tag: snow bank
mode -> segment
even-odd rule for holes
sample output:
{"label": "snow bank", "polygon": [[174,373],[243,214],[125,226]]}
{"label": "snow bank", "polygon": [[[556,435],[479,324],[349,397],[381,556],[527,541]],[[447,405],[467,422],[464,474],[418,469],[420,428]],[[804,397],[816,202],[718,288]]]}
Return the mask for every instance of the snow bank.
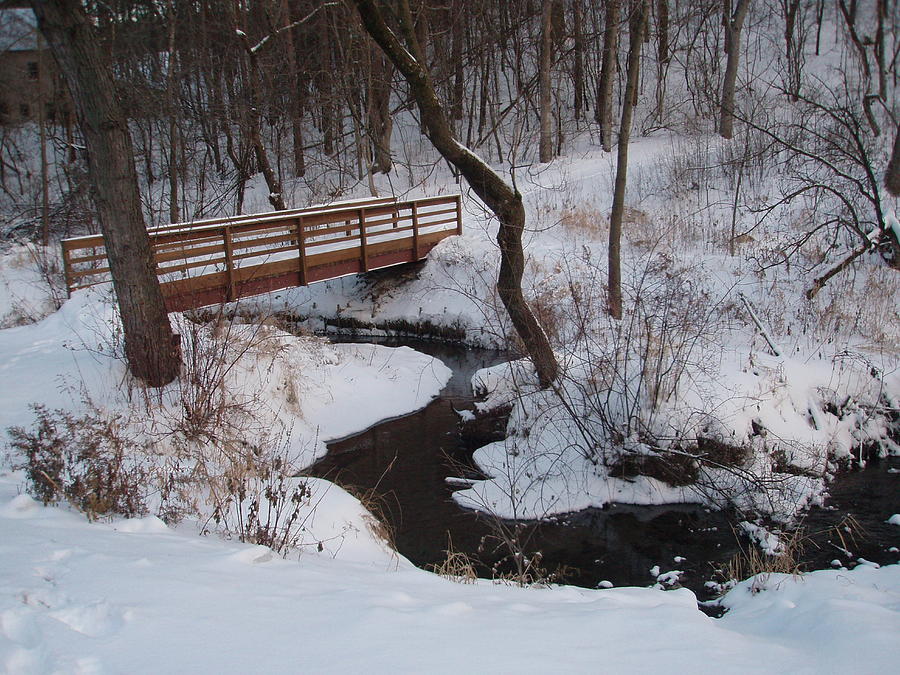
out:
{"label": "snow bank", "polygon": [[465,670],[524,672],[702,672],[713,664],[722,673],[773,672],[889,672],[900,656],[900,567],[861,567],[851,572],[817,572],[800,579],[774,577],[755,595],[742,583],[725,597],[731,612],[718,621],[700,613],[691,592],[628,588],[593,591],[569,587],[540,591],[480,582],[474,585],[456,585],[384,554],[362,536],[352,539],[353,528],[361,527],[359,504],[332,485],[318,515],[348,531],[339,550],[307,548],[299,562],[275,557],[266,549],[170,529],[154,519],[88,524],[83,517],[60,508],[45,508],[17,492],[18,477],[6,474],[0,480],[0,669],[13,675],[64,672],[298,672],[458,672]]}

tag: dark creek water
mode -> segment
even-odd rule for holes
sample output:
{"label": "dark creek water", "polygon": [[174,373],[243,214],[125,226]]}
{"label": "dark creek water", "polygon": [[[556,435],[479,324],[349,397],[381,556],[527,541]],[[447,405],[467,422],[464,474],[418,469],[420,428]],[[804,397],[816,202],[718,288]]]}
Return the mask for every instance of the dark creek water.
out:
{"label": "dark creek water", "polygon": [[[453,550],[465,552],[476,562],[479,576],[493,577],[495,564],[502,571],[509,571],[508,550],[497,544],[495,523],[490,517],[458,507],[451,497],[454,488],[445,482],[445,477],[462,475],[461,464],[471,477],[478,474],[471,464],[472,451],[487,439],[469,439],[460,432],[460,418],[453,410],[473,408],[469,379],[476,370],[505,360],[500,353],[407,339],[397,343],[379,339],[380,344],[403,344],[442,359],[455,373],[439,397],[420,412],[382,423],[360,434],[329,444],[329,454],[310,468],[307,474],[332,480],[356,493],[374,493],[383,518],[392,527],[399,552],[421,567],[442,563],[451,539]],[[710,596],[704,582],[717,579],[716,571],[740,549],[732,515],[695,506],[642,507],[615,505],[602,509],[590,509],[547,522],[523,524],[528,553],[540,551],[545,571],[563,570],[563,582],[594,588],[601,580],[619,585],[653,585],[650,569],[658,565],[660,572],[682,570],[680,584],[692,589],[702,599]],[[900,527],[883,522],[900,509],[900,459],[872,462],[865,470],[849,473],[834,483],[827,508],[813,508],[804,525],[810,534],[802,558],[805,570],[827,567],[836,558],[846,565],[860,557],[881,564],[897,562],[900,557],[891,547],[900,547]],[[843,542],[829,530],[851,513],[866,532],[852,540],[847,533]],[[849,549],[850,556],[837,547]]]}

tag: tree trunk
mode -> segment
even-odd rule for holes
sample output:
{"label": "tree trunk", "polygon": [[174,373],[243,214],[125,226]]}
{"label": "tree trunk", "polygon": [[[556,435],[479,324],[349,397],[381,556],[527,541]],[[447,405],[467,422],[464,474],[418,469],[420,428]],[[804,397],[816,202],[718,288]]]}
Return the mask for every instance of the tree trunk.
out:
{"label": "tree trunk", "polygon": [[574,96],[573,103],[575,120],[579,120],[583,117],[584,99],[584,41],[583,14],[581,0],[573,0],[573,56],[574,60],[573,69],[573,80]]}
{"label": "tree trunk", "polygon": [[501,254],[497,285],[498,293],[534,365],[542,387],[549,387],[558,376],[558,364],[547,337],[526,303],[521,290],[521,281],[524,270],[524,254],[522,243],[525,215],[521,194],[508,184],[481,159],[457,140],[437,96],[425,66],[415,35],[407,1],[400,1],[400,20],[403,33],[410,50],[406,49],[395,34],[386,24],[380,10],[373,0],[353,0],[366,29],[405,78],[416,102],[429,139],[444,158],[464,175],[474,191],[499,220],[498,242]]}
{"label": "tree trunk", "polygon": [[132,143],[124,114],[116,97],[110,68],[103,58],[87,17],[78,4],[64,0],[32,0],[31,4],[37,18],[39,27],[52,51],[73,98],[87,149],[89,173],[123,325],[126,357],[131,373],[151,386],[164,386],[179,375],[181,364],[178,336],[172,332],[160,289],[141,207]]}
{"label": "tree trunk", "polygon": [[733,138],[736,83],[740,51],[740,35],[747,12],[749,8],[750,0],[738,0],[737,6],[730,16],[725,16],[725,26],[727,58],[725,74],[724,75],[720,108],[719,133],[725,139]]}
{"label": "tree trunk", "polygon": [[900,197],[900,126],[895,133],[895,139],[890,160],[887,166],[884,178],[884,184],[888,193],[895,197]]}
{"label": "tree trunk", "polygon": [[539,73],[540,95],[539,109],[540,117],[539,152],[539,160],[542,164],[550,161],[554,158],[552,132],[552,106],[551,71],[553,44],[552,36],[553,26],[553,0],[543,0],[541,32],[540,59]]}
{"label": "tree trunk", "polygon": [[799,51],[799,41],[797,37],[797,19],[800,8],[800,0],[782,0],[782,11],[785,23],[784,34],[787,66],[786,89],[792,102],[798,102],[801,83],[801,63],[802,55]]}
{"label": "tree trunk", "polygon": [[286,210],[286,205],[283,197],[282,186],[277,175],[271,164],[261,136],[261,128],[260,97],[261,81],[257,56],[256,52],[250,44],[246,33],[238,33],[243,43],[245,52],[247,56],[247,65],[246,69],[249,97],[247,108],[247,133],[254,151],[259,169],[262,173],[269,191],[268,198],[270,203],[275,210]]}
{"label": "tree trunk", "polygon": [[373,45],[371,49],[370,60],[371,64],[368,109],[368,134],[370,138],[372,150],[372,162],[370,170],[374,172],[389,173],[392,167],[391,144],[392,126],[392,118],[390,112],[391,83],[393,72],[393,66],[388,62],[379,49]]}
{"label": "tree trunk", "polygon": [[604,40],[600,74],[597,92],[597,100],[595,114],[595,120],[600,125],[601,143],[604,151],[610,152],[612,148],[613,106],[613,85],[615,80],[621,0],[605,0],[605,11]]}
{"label": "tree trunk", "polygon": [[169,140],[170,144],[168,164],[169,178],[169,219],[172,224],[180,221],[178,189],[178,180],[179,176],[178,165],[178,104],[176,70],[175,32],[177,23],[174,4],[170,4],[168,19],[170,23],[168,38],[167,93],[169,112]]}
{"label": "tree trunk", "polygon": [[[296,45],[292,30],[286,30],[285,35],[285,48],[287,55],[287,66],[289,70],[288,80],[290,87],[288,98],[290,109],[289,114],[291,122],[294,176],[303,177],[306,171],[304,149],[304,139],[302,123],[303,115],[303,95],[302,91],[305,86],[301,79],[298,67]],[[291,13],[291,4],[286,0],[282,0],[282,13],[289,23],[295,21],[296,17]]]}
{"label": "tree trunk", "polygon": [[649,9],[649,0],[640,0],[632,5],[629,21],[629,47],[625,88],[620,125],[614,195],[610,221],[608,256],[609,273],[608,286],[608,312],[615,319],[622,319],[622,303],[620,247],[627,175],[628,151],[635,96],[638,89],[641,47],[646,26]]}
{"label": "tree trunk", "polygon": [[451,66],[453,70],[453,79],[451,113],[451,119],[458,121],[463,119],[464,79],[463,46],[466,16],[467,12],[462,0],[457,0],[451,4],[452,15],[451,20]]}
{"label": "tree trunk", "polygon": [[669,13],[668,0],[657,0],[656,6],[657,14],[656,18],[657,24],[657,72],[656,95],[656,108],[655,115],[660,125],[664,125],[665,109],[666,81],[669,63],[671,59],[669,41]]}

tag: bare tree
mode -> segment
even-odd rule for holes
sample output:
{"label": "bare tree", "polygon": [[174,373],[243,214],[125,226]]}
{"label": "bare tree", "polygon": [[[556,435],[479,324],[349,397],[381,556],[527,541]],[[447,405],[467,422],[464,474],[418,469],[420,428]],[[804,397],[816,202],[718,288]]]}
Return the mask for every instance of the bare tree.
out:
{"label": "bare tree", "polygon": [[608,309],[611,316],[617,319],[622,318],[622,301],[620,249],[627,176],[628,150],[635,99],[638,90],[641,48],[649,11],[649,0],[633,0],[629,18],[629,46],[625,92],[623,98],[618,145],[616,174],[612,209],[610,218],[608,256],[609,266],[608,289]]}
{"label": "bare tree", "polygon": [[124,330],[126,357],[131,373],[151,386],[163,386],[179,376],[181,364],[178,336],[172,332],[158,280],[144,220],[133,158],[134,154],[125,116],[117,99],[110,69],[105,62],[90,22],[78,3],[61,0],[31,0],[39,27],[52,51],[73,98],[88,153],[89,172]]}
{"label": "bare tree", "polygon": [[606,0],[605,4],[604,35],[601,69],[597,90],[595,118],[600,127],[602,148],[609,153],[612,148],[612,130],[613,122],[612,109],[613,89],[616,73],[616,57],[618,49],[618,37],[620,16],[621,0]]}
{"label": "bare tree", "polygon": [[552,133],[552,104],[551,71],[553,47],[553,0],[543,0],[541,27],[540,60],[539,68],[540,96],[539,108],[540,122],[539,147],[539,161],[543,163],[551,161],[554,155]]}
{"label": "bare tree", "polygon": [[354,0],[365,28],[404,77],[416,102],[429,139],[442,156],[465,176],[472,188],[499,220],[498,242],[501,254],[497,285],[498,293],[524,346],[534,365],[542,387],[549,387],[558,377],[558,365],[546,334],[535,318],[522,294],[521,281],[524,271],[524,255],[522,240],[526,216],[521,194],[507,183],[482,160],[456,138],[433,86],[420,49],[407,0],[399,1],[399,23],[406,47],[386,23],[381,10],[373,0]]}
{"label": "bare tree", "polygon": [[723,21],[725,28],[725,47],[727,54],[726,68],[723,80],[720,108],[719,133],[725,139],[733,138],[736,81],[740,54],[740,39],[741,33],[751,0],[737,0],[737,6],[731,11],[731,0],[725,0],[725,7]]}

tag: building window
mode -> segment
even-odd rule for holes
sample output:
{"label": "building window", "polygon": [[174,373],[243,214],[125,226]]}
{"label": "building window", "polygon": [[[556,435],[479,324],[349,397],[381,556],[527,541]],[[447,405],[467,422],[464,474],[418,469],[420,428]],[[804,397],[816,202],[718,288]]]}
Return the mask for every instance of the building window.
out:
{"label": "building window", "polygon": [[39,77],[39,64],[36,62],[27,62],[27,69],[28,79],[33,80],[37,80]]}

